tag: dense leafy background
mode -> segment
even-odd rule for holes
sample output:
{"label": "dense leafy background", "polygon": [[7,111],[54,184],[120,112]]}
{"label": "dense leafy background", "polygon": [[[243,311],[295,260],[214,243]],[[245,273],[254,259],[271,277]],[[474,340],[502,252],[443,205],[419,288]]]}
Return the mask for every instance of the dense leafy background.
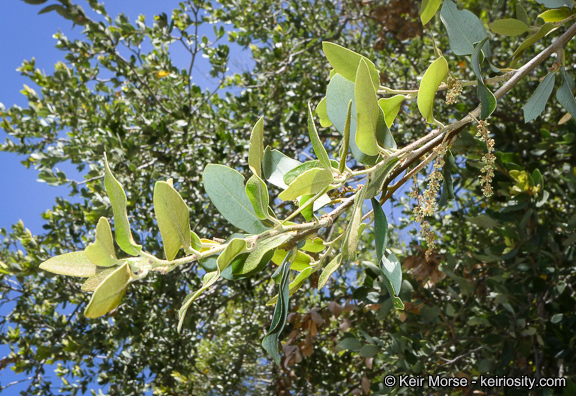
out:
{"label": "dense leafy background", "polygon": [[[98,218],[113,214],[102,183],[104,151],[115,175],[127,190],[130,220],[136,241],[158,256],[164,255],[152,207],[154,182],[171,178],[191,210],[191,226],[200,235],[226,239],[234,230],[211,206],[201,183],[201,173],[207,163],[224,163],[248,175],[248,134],[261,115],[265,120],[265,143],[301,160],[310,152],[306,130],[307,102],[317,103],[325,93],[329,70],[321,51],[321,41],[333,41],[373,59],[384,85],[407,89],[416,87],[416,77],[423,74],[433,56],[432,44],[418,19],[418,1],[394,1],[369,6],[358,1],[185,1],[180,8],[147,21],[106,14],[104,7],[91,0],[85,10],[70,5],[61,14],[84,28],[82,40],[69,40],[60,32],[58,47],[66,52],[66,60],[44,74],[36,70],[33,60],[23,62],[20,72],[41,88],[27,92],[29,106],[2,110],[2,128],[12,136],[0,149],[18,153],[47,183],[67,185],[77,204],[60,198],[44,215],[46,232],[33,236],[20,223],[2,232],[2,294],[15,300],[14,311],[2,318],[2,342],[10,345],[13,353],[1,359],[1,367],[32,378],[25,394],[82,393],[99,387],[109,394],[307,394],[386,393],[381,380],[388,373],[411,374],[571,377],[565,395],[574,391],[575,268],[576,122],[557,125],[565,111],[553,100],[537,120],[524,124],[522,107],[554,61],[546,63],[501,101],[489,121],[496,142],[497,166],[494,197],[482,198],[478,176],[485,145],[476,139],[473,127],[461,133],[452,150],[457,162],[452,170],[457,199],[431,221],[439,234],[437,254],[428,263],[412,223],[412,202],[401,194],[393,200],[391,245],[404,265],[403,299],[407,310],[395,312],[370,267],[346,263],[321,294],[314,292],[315,278],[294,296],[283,335],[283,365],[274,366],[259,344],[273,312],[264,303],[277,292],[269,280],[273,267],[252,279],[221,283],[198,300],[189,311],[182,334],[177,334],[178,310],[186,293],[200,287],[197,265],[149,277],[130,288],[120,308],[112,316],[89,320],[81,314],[89,298],[74,278],[51,275],[38,269],[39,264],[52,256],[84,248],[93,238]],[[399,147],[423,135],[426,130],[414,103],[402,109],[393,132]],[[430,24],[452,70],[462,79],[476,79],[466,58],[453,55],[438,16]],[[513,2],[504,2],[466,1],[461,3],[486,23],[516,14]],[[434,118],[448,120],[464,117],[477,103],[475,90],[466,90],[456,106],[435,103]],[[231,45],[249,48],[256,63],[250,73],[230,74],[226,67]],[[492,40],[493,64],[506,66],[522,38]],[[208,89],[195,85],[193,64],[202,56],[210,61],[210,75],[220,78],[220,86]],[[52,169],[68,159],[86,174],[86,182],[76,184]],[[359,242],[357,264],[376,261],[371,231]],[[169,49],[177,44],[187,47],[190,62],[184,67],[175,66]],[[319,131],[330,153],[340,136],[333,128]],[[521,63],[552,40],[550,36],[525,51]],[[545,8],[529,1],[525,9],[533,20]],[[537,168],[542,176],[541,184],[529,177]],[[403,389],[404,394],[422,394],[417,390]]]}

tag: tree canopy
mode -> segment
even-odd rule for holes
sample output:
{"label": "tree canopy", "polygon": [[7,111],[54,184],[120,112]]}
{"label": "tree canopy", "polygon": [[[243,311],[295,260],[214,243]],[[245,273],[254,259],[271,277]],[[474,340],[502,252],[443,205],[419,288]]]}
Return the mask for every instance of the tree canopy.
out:
{"label": "tree canopy", "polygon": [[[576,388],[574,342],[576,210],[576,105],[571,57],[576,31],[576,11],[571,0],[504,1],[500,2],[442,0],[370,2],[353,1],[190,0],[151,21],[111,15],[95,0],[82,5],[66,0],[26,0],[42,13],[55,12],[82,29],[82,39],[72,40],[59,32],[56,36],[67,60],[42,73],[30,59],[18,69],[39,89],[25,88],[28,107],[0,108],[1,127],[11,136],[0,149],[20,154],[45,183],[67,186],[73,200],[59,199],[43,214],[45,232],[34,236],[21,222],[1,231],[0,286],[4,302],[15,301],[14,309],[2,318],[2,340],[12,351],[1,364],[30,382],[25,394],[92,393],[131,394],[422,394],[422,389],[385,381],[388,375],[437,376],[462,380],[454,387],[427,386],[440,393],[526,394],[526,388],[487,387],[469,382],[482,377],[565,379],[537,389],[536,394],[573,394]],[[252,71],[230,73],[229,53],[243,50],[255,60]],[[207,59],[215,87],[198,86],[194,74],[199,59]],[[84,174],[84,181],[71,180],[55,166],[69,160]],[[183,66],[173,56],[177,46],[189,57]]]}

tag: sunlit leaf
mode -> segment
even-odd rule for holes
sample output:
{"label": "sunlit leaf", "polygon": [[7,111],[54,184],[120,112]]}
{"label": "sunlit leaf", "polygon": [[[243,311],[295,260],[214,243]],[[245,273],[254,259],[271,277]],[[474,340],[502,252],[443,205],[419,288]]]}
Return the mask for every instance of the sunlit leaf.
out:
{"label": "sunlit leaf", "polygon": [[[322,169],[322,164],[317,160],[311,160],[313,161],[308,161],[297,166],[293,168],[284,175],[284,182],[288,185],[295,181],[300,175],[311,169],[317,168],[318,169]],[[335,160],[331,160],[330,163],[332,167],[337,168],[338,164]]]}
{"label": "sunlit leaf", "polygon": [[235,273],[240,274],[248,274],[252,272],[260,263],[265,254],[272,250],[277,248],[292,239],[294,235],[292,234],[279,234],[263,241],[258,243],[258,245],[249,255],[244,263],[235,269]]}
{"label": "sunlit leaf", "polygon": [[249,156],[248,160],[250,168],[254,174],[261,177],[262,175],[261,171],[261,167],[263,156],[264,149],[263,146],[263,116],[257,122],[253,128],[250,137]]}
{"label": "sunlit leaf", "polygon": [[320,140],[313,118],[312,110],[308,102],[308,128],[309,134],[314,151],[322,166],[323,166],[327,169],[331,168],[330,160],[321,140]]}
{"label": "sunlit leaf", "polygon": [[379,79],[379,74],[373,62],[363,56],[341,46],[330,42],[322,42],[324,52],[335,72],[352,82],[354,82],[356,78],[356,74],[361,60],[365,61],[369,70],[370,78],[375,89],[378,89],[380,80]]}
{"label": "sunlit leaf", "polygon": [[299,176],[290,184],[286,190],[279,194],[278,198],[285,200],[293,200],[301,196],[315,194],[321,191],[330,185],[335,180],[330,170],[319,168],[314,168],[305,172]]}
{"label": "sunlit leaf", "polygon": [[446,76],[448,72],[448,63],[444,57],[440,57],[433,62],[428,68],[421,81],[417,100],[418,108],[423,117],[430,123],[434,123],[433,109],[435,98],[435,96],[439,86]]}
{"label": "sunlit leaf", "polygon": [[323,127],[328,127],[332,125],[332,123],[329,118],[327,113],[326,106],[326,97],[324,97],[319,103],[316,108],[315,113],[319,116],[320,120],[320,125]]}
{"label": "sunlit leaf", "polygon": [[115,234],[116,241],[123,251],[131,255],[136,256],[140,254],[141,249],[141,245],[136,244],[132,236],[128,219],[126,208],[127,200],[126,195],[122,186],[111,173],[106,156],[104,156],[105,171],[104,184],[112,206],[114,218]]}
{"label": "sunlit leaf", "polygon": [[269,198],[268,191],[266,185],[258,175],[254,174],[250,178],[246,184],[245,190],[247,195],[258,218],[263,220],[269,218],[270,216],[268,212],[269,207]]}
{"label": "sunlit leaf", "polygon": [[84,251],[68,253],[53,257],[46,261],[40,264],[40,268],[46,271],[62,275],[81,277],[89,277],[97,273],[97,267],[86,255]]}
{"label": "sunlit leaf", "polygon": [[387,126],[390,127],[393,125],[394,121],[397,116],[400,109],[403,101],[406,97],[403,95],[396,95],[389,98],[385,98],[379,99],[378,103],[380,107],[383,111],[385,115],[385,121]]}
{"label": "sunlit leaf", "polygon": [[380,109],[378,105],[378,101],[374,87],[371,82],[369,71],[367,64],[364,60],[360,60],[358,68],[355,83],[355,98],[357,106],[357,129],[355,139],[356,144],[363,153],[370,156],[376,156],[379,152],[379,148],[376,136],[376,131],[378,119],[380,113]]}
{"label": "sunlit leaf", "polygon": [[[301,271],[310,266],[311,260],[312,262],[312,257],[309,255],[298,250],[295,257],[293,260],[292,269],[297,271]],[[283,249],[277,248],[273,256],[271,261],[277,265],[280,265],[290,251],[287,251]]]}
{"label": "sunlit leaf", "polygon": [[85,292],[91,292],[95,290],[110,274],[118,269],[118,266],[112,266],[114,267],[102,268],[97,268],[96,274],[89,277],[82,285],[81,290]]}
{"label": "sunlit leaf", "polygon": [[86,308],[84,313],[87,318],[95,318],[106,314],[118,306],[130,283],[133,276],[128,263],[127,262],[109,275],[95,290],[89,303]]}
{"label": "sunlit leaf", "polygon": [[113,238],[110,226],[107,219],[101,216],[97,226],[95,242],[90,244],[85,250],[86,257],[96,265],[102,267],[108,267],[116,265],[118,262],[115,252]]}
{"label": "sunlit leaf", "polygon": [[325,267],[320,276],[318,281],[318,285],[317,290],[321,290],[326,284],[331,275],[338,269],[342,262],[342,256],[343,255],[339,254],[333,258],[329,264]]}
{"label": "sunlit leaf", "polygon": [[425,25],[433,18],[441,4],[442,4],[442,0],[422,0],[419,12],[421,20],[423,25]]}
{"label": "sunlit leaf", "polygon": [[538,17],[544,20],[544,22],[548,23],[559,22],[567,18],[572,14],[568,9],[564,8],[560,8],[558,9],[554,9],[548,10],[538,15]]}
{"label": "sunlit leaf", "polygon": [[181,247],[186,250],[191,247],[191,233],[188,207],[178,192],[167,182],[160,181],[155,184],[153,200],[155,214],[163,242],[165,254],[167,260],[173,260]]}

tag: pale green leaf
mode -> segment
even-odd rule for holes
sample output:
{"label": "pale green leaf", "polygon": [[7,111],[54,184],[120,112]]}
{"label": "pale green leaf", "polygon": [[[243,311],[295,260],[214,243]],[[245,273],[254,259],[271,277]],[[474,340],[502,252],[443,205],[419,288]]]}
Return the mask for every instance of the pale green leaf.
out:
{"label": "pale green leaf", "polygon": [[257,268],[265,254],[274,249],[275,249],[284,244],[293,238],[294,234],[288,233],[286,234],[280,234],[267,239],[263,241],[258,243],[257,247],[251,252],[244,263],[236,268],[234,272],[239,275],[248,274]]}
{"label": "pale green leaf", "polygon": [[321,140],[318,134],[313,118],[313,114],[311,108],[310,103],[308,103],[308,128],[309,134],[314,151],[321,164],[327,169],[331,168],[330,160]]}
{"label": "pale green leaf", "polygon": [[397,296],[400,292],[401,287],[402,283],[402,271],[400,262],[394,254],[388,252],[387,254],[383,255],[382,259],[380,262],[380,267],[381,271],[384,276],[385,280],[385,284],[391,296]]}
{"label": "pale green leaf", "polygon": [[253,174],[250,178],[246,184],[246,193],[258,218],[263,220],[269,218],[270,216],[268,212],[269,201],[269,197],[268,192],[266,185],[258,175]]}
{"label": "pale green leaf", "polygon": [[428,68],[421,81],[417,100],[418,108],[423,117],[430,123],[434,122],[433,109],[435,98],[435,96],[439,86],[446,76],[448,72],[448,63],[444,57],[440,57],[433,62]]}
{"label": "pale green leaf", "polygon": [[53,257],[46,261],[40,264],[40,268],[46,271],[62,275],[81,277],[89,277],[97,273],[97,267],[91,260],[90,261],[84,251],[68,253]]}
{"label": "pale green leaf", "polygon": [[[469,55],[473,53],[475,43],[480,41],[487,37],[487,33],[482,22],[471,12],[467,10],[459,10],[455,3],[450,0],[445,0],[441,12],[441,20],[445,27],[448,33],[450,47],[455,55]],[[488,57],[490,53],[489,44],[486,43],[483,49]]]}
{"label": "pale green leaf", "polygon": [[235,238],[229,241],[224,251],[218,256],[217,263],[219,271],[221,272],[239,255],[248,251],[249,247],[244,239]]}
{"label": "pale green leaf", "polygon": [[141,250],[141,245],[138,245],[133,239],[131,232],[126,209],[127,200],[126,195],[122,186],[111,173],[106,156],[104,156],[105,170],[104,184],[111,203],[114,217],[115,235],[116,241],[121,249],[128,254],[135,256],[139,255]]}
{"label": "pale green leaf", "polygon": [[160,181],[155,184],[153,200],[155,214],[163,242],[165,254],[167,260],[173,260],[182,246],[186,252],[191,246],[191,235],[189,215],[189,209],[179,193],[167,182]]}
{"label": "pale green leaf", "polygon": [[177,329],[178,333],[181,330],[187,311],[196,298],[201,295],[204,291],[213,285],[219,278],[219,271],[215,271],[213,272],[209,272],[204,275],[202,280],[203,284],[202,288],[194,292],[189,293],[185,298],[179,311],[179,321]]}
{"label": "pale green leaf", "polygon": [[113,272],[96,288],[88,305],[84,313],[87,318],[94,318],[102,316],[109,312],[118,306],[129,285],[132,280],[133,276],[128,263],[126,263]]}
{"label": "pale green leaf", "polygon": [[379,78],[379,74],[373,62],[363,56],[341,46],[330,42],[322,42],[324,52],[328,60],[336,72],[353,83],[356,79],[356,75],[359,64],[362,59],[368,64],[370,78],[375,89],[377,90],[380,82]]}
{"label": "pale green leaf", "polygon": [[[314,168],[323,169],[320,161],[316,160],[311,160],[313,161],[308,161],[297,166],[292,169],[286,173],[285,173],[283,178],[285,183],[288,185],[292,183],[295,180],[302,174],[309,170]],[[337,168],[338,164],[335,160],[331,160],[330,163],[332,167]]]}
{"label": "pale green leaf", "polygon": [[351,215],[351,218],[346,229],[344,239],[342,245],[342,251],[343,259],[347,259],[352,258],[354,261],[356,257],[356,250],[359,238],[359,231],[361,223],[363,203],[366,189],[362,188],[357,193],[354,200],[354,204]]}
{"label": "pale green leaf", "polygon": [[[312,262],[312,257],[309,255],[298,250],[292,264],[292,269],[297,271],[301,271],[310,266],[311,260]],[[290,251],[286,251],[286,250],[278,248],[274,253],[273,257],[272,257],[271,261],[277,265],[280,265]]]}
{"label": "pale green leaf", "polygon": [[314,237],[316,238],[306,240],[304,245],[301,249],[305,251],[316,253],[323,251],[325,248],[324,242],[321,238],[317,237]]}
{"label": "pale green leaf", "polygon": [[544,22],[548,23],[559,22],[567,18],[572,14],[568,9],[564,8],[560,8],[558,9],[554,9],[548,10],[538,15],[538,17],[544,20]]}
{"label": "pale green leaf", "polygon": [[268,146],[264,152],[262,167],[263,176],[268,181],[274,185],[285,190],[288,186],[284,181],[284,175],[301,164],[300,162],[288,157],[279,151],[270,149]]}
{"label": "pale green leaf", "polygon": [[545,110],[546,104],[553,90],[555,82],[555,73],[549,73],[545,78],[538,86],[535,91],[522,108],[524,112],[524,118],[526,123],[527,123],[538,117]]}
{"label": "pale green leaf", "polygon": [[324,97],[319,103],[316,108],[315,113],[319,116],[320,120],[320,125],[323,127],[328,127],[332,125],[332,123],[329,118],[327,113],[326,104],[326,97]]}
{"label": "pale green leaf", "polygon": [[349,124],[350,128],[349,131],[350,135],[348,140],[350,149],[355,160],[359,163],[370,166],[375,164],[378,160],[380,156],[367,156],[361,151],[356,144],[356,138],[357,124],[355,98],[355,86],[354,82],[348,80],[337,73],[331,80],[326,91],[326,103],[327,113],[332,123],[339,132],[344,135],[349,105],[352,101],[351,110],[351,116]]}
{"label": "pale green leaf", "polygon": [[96,274],[89,277],[82,285],[81,290],[85,292],[91,292],[95,290],[112,272],[116,271],[119,267],[114,265],[113,267],[103,268],[97,268]]}
{"label": "pale green leaf", "polygon": [[442,4],[442,0],[422,0],[420,8],[420,12],[419,10],[421,20],[423,25],[425,25],[433,18],[441,4]]}
{"label": "pale green leaf", "polygon": [[403,100],[407,98],[403,95],[396,95],[390,98],[385,98],[379,99],[378,103],[380,107],[383,111],[385,115],[385,121],[387,126],[390,127],[393,125],[394,121],[397,116],[400,109],[403,101]]}
{"label": "pale green leaf", "polygon": [[490,30],[494,33],[505,36],[517,36],[527,32],[529,30],[529,26],[525,23],[519,20],[511,18],[501,19],[495,21],[489,25]]}
{"label": "pale green leaf", "polygon": [[339,254],[333,258],[331,262],[325,267],[320,276],[318,282],[318,290],[321,290],[326,284],[331,275],[338,269],[342,262],[342,256],[343,255]]}
{"label": "pale green leaf", "polygon": [[263,156],[264,149],[263,146],[263,116],[257,122],[253,128],[251,133],[249,151],[249,158],[248,160],[250,168],[254,174],[261,177],[262,175],[261,171],[261,167]]}
{"label": "pale green leaf", "polygon": [[572,9],[574,5],[572,1],[570,0],[536,0],[536,2],[543,5],[548,8],[556,8],[567,7],[570,9]]}
{"label": "pale green leaf", "polygon": [[331,171],[326,169],[314,168],[307,171],[302,174],[288,186],[286,190],[279,194],[278,198],[285,201],[295,199],[303,195],[310,195],[318,193],[330,185],[334,180],[334,178]]}
{"label": "pale green leaf", "polygon": [[363,153],[370,156],[378,155],[379,151],[378,142],[376,136],[376,131],[380,109],[378,105],[378,101],[374,87],[371,83],[369,71],[367,63],[362,59],[359,63],[355,83],[355,96],[357,115],[357,129],[355,139],[356,144]]}
{"label": "pale green leaf", "polygon": [[86,257],[96,265],[102,267],[108,267],[116,265],[118,261],[116,257],[112,233],[107,218],[101,217],[97,225],[95,242],[88,245],[88,246],[85,250]]}
{"label": "pale green leaf", "polygon": [[550,23],[545,23],[547,24],[542,25],[538,31],[524,40],[512,55],[511,68],[515,65],[517,61],[527,48],[531,47],[534,44],[551,32],[557,29],[554,25]]}
{"label": "pale green leaf", "polygon": [[210,199],[225,219],[235,226],[251,234],[259,234],[269,229],[260,220],[256,214],[250,201],[247,195],[243,184],[244,178],[238,171],[222,165],[210,164],[205,167],[203,175],[203,180],[205,189]]}

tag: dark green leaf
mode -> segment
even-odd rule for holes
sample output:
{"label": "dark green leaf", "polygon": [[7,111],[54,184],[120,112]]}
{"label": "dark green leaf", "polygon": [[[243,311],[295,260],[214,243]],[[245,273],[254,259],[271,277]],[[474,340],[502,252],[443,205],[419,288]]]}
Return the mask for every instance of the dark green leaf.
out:
{"label": "dark green leaf", "polygon": [[[402,283],[402,272],[401,265],[399,261],[395,255],[387,252],[382,258],[379,266],[381,271],[384,276],[385,284],[388,290],[391,297],[397,297],[400,292],[401,287]],[[399,305],[398,304],[398,299],[394,299],[395,306]]]}
{"label": "dark green leaf", "polygon": [[[455,55],[470,55],[474,50],[474,43],[478,42],[487,37],[487,33],[482,22],[471,12],[467,10],[459,10],[455,3],[450,0],[445,0],[441,12],[441,19],[448,33],[450,46]],[[490,55],[489,43],[486,43],[483,49],[488,56]]]}
{"label": "dark green leaf", "polygon": [[387,177],[394,168],[399,160],[393,157],[386,165],[380,164],[376,170],[369,174],[367,182],[365,187],[366,191],[365,199],[370,199],[374,197],[379,194],[382,190],[384,186],[383,185]]}
{"label": "dark green leaf", "polygon": [[360,350],[362,346],[362,342],[356,338],[350,337],[349,338],[345,338],[340,341],[337,345],[337,348],[341,350],[347,350],[351,351],[356,352]]}
{"label": "dark green leaf", "polygon": [[262,167],[263,176],[268,181],[274,185],[285,190],[288,186],[284,181],[284,175],[289,171],[302,164],[298,161],[290,158],[279,151],[270,149],[268,146],[264,152]]}
{"label": "dark green leaf", "polygon": [[455,163],[452,153],[448,151],[445,157],[445,164],[442,171],[443,175],[443,186],[441,196],[438,205],[442,207],[446,206],[448,201],[454,199],[453,183],[451,170]]}
{"label": "dark green leaf", "polygon": [[552,31],[558,29],[554,25],[550,23],[546,23],[540,27],[539,31],[525,39],[513,54],[512,56],[511,67],[515,65],[517,61],[527,48],[528,48],[537,42],[548,34]]}
{"label": "dark green leaf", "polygon": [[187,310],[197,297],[214,284],[219,278],[221,272],[217,271],[206,273],[203,277],[202,281],[203,285],[200,289],[195,292],[189,293],[185,298],[179,311],[179,321],[177,331],[180,331],[184,322]]}
{"label": "dark green leaf", "polygon": [[360,348],[359,353],[362,357],[366,358],[370,358],[376,356],[380,349],[378,346],[369,344],[365,344],[367,345],[364,345]]}
{"label": "dark green leaf", "polygon": [[481,65],[484,59],[482,51],[483,45],[489,39],[486,37],[481,42],[476,45],[471,58],[472,68],[478,80],[477,92],[481,103],[481,112],[480,119],[486,119],[492,114],[496,107],[496,99],[491,91],[486,86],[483,81],[481,71]]}
{"label": "dark green leaf", "polygon": [[552,92],[555,82],[555,73],[549,73],[544,80],[540,83],[535,91],[522,108],[524,112],[524,117],[526,124],[541,115]]}
{"label": "dark green leaf", "polygon": [[562,84],[558,90],[557,89],[556,98],[561,105],[571,114],[574,119],[576,119],[576,101],[572,92],[573,88],[570,83],[569,77],[565,70],[562,66],[560,70],[562,77]]}
{"label": "dark green leaf", "polygon": [[376,199],[372,198],[371,201],[374,213],[374,227],[376,250],[377,258],[377,262],[380,262],[388,245],[388,224],[386,216],[380,204]]}

